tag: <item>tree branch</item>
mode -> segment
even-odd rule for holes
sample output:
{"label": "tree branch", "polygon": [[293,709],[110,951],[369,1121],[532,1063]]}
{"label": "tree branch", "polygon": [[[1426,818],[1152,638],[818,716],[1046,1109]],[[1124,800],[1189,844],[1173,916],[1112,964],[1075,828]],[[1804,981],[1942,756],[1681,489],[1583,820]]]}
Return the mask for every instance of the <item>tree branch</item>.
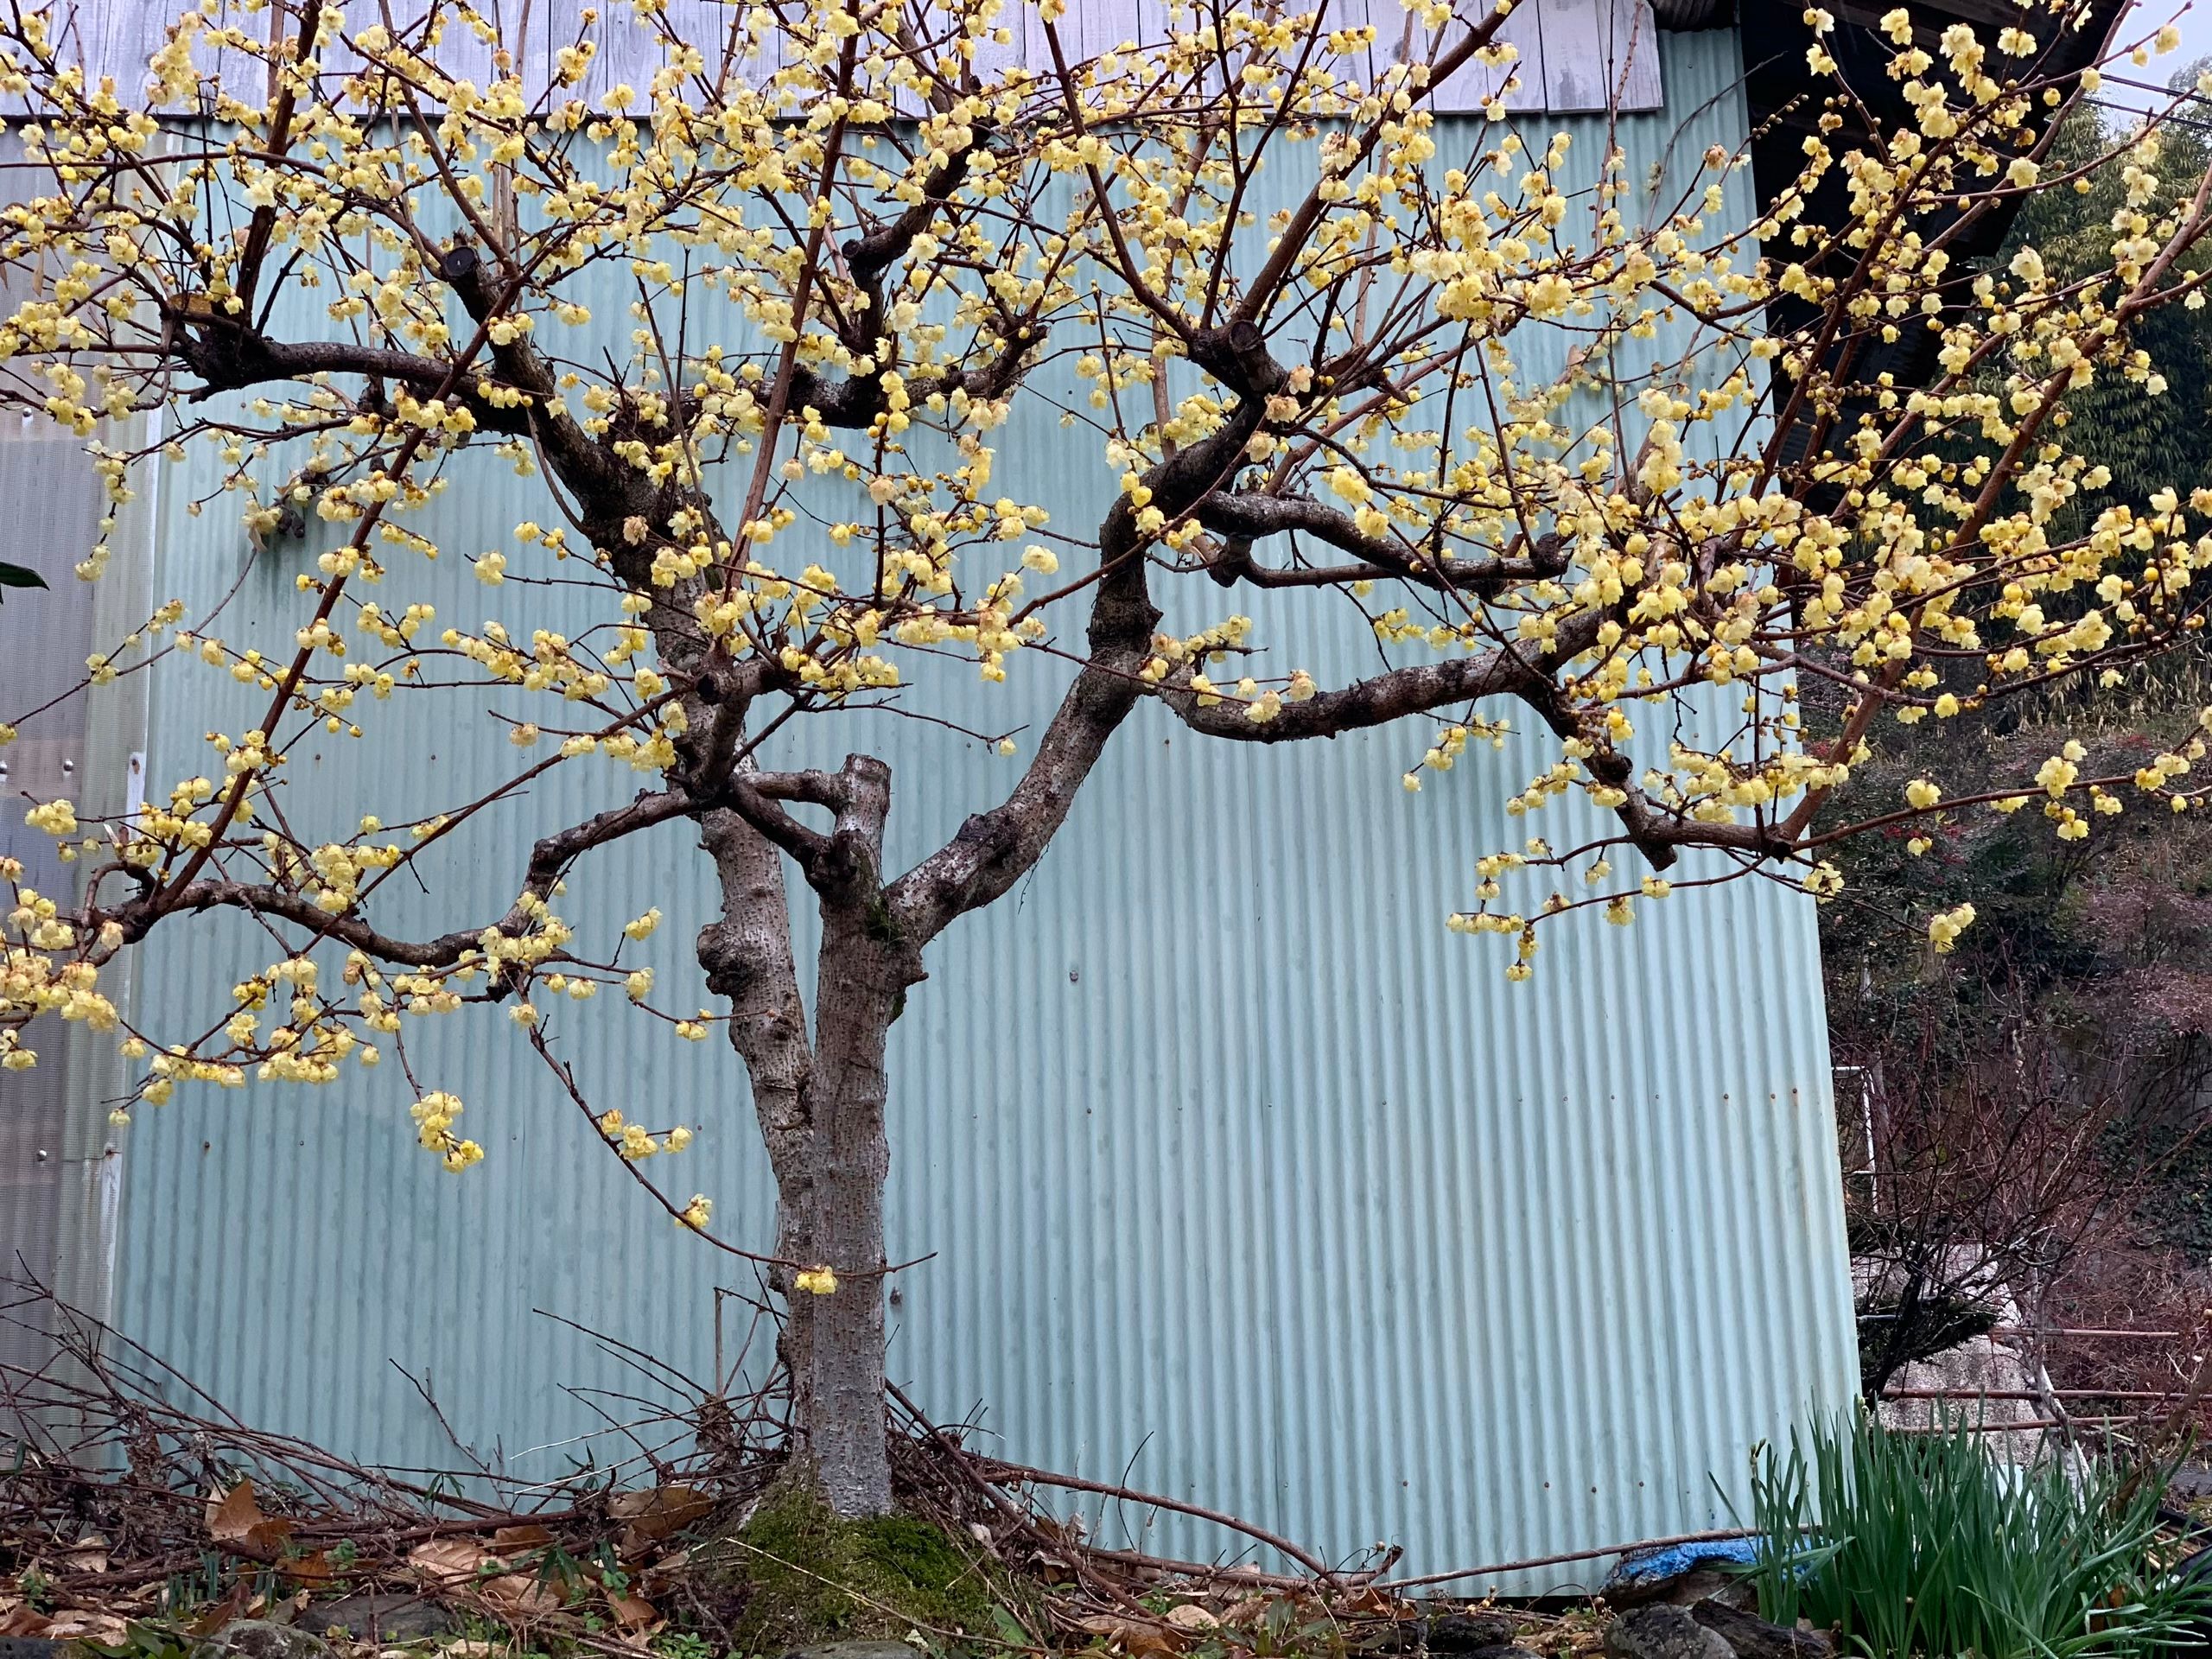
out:
{"label": "tree branch", "polygon": [[[880,373],[828,378],[804,365],[796,365],[792,374],[790,408],[815,410],[825,425],[840,429],[865,429],[889,407]],[[916,402],[925,402],[929,397],[963,391],[972,398],[997,399],[1010,391],[1022,378],[1027,354],[1045,338],[1042,330],[1025,322],[1001,343],[1001,349],[980,368],[948,368],[936,375],[912,381],[910,392]]]}
{"label": "tree branch", "polygon": [[[1210,574],[1225,587],[1241,577],[1265,588],[1326,585],[1364,579],[1398,578],[1441,588],[1489,592],[1510,583],[1546,580],[1561,575],[1568,565],[1557,535],[1545,537],[1532,557],[1470,559],[1413,555],[1391,539],[1365,534],[1350,514],[1308,497],[1230,492],[1211,494],[1198,504],[1193,514],[1205,527],[1231,539],[1210,567]],[[1359,567],[1271,569],[1255,564],[1250,557],[1250,542],[1270,535],[1304,532],[1366,562]]]}
{"label": "tree branch", "polygon": [[[581,495],[604,492],[611,483],[619,486],[622,478],[613,457],[557,405],[558,378],[525,334],[502,345],[493,341],[489,348],[494,363],[506,382],[531,396],[524,416],[563,480]],[[438,274],[452,288],[471,319],[480,326],[493,316],[512,290],[499,282],[474,249],[464,245],[450,249],[440,260]]]}
{"label": "tree branch", "polygon": [[830,838],[800,823],[784,810],[776,798],[762,790],[753,775],[741,768],[733,771],[721,785],[720,797],[751,827],[795,861],[812,886],[830,851]]}
{"label": "tree branch", "polygon": [[[178,321],[200,324],[200,334],[179,340],[179,357],[207,385],[193,399],[277,380],[305,378],[325,372],[347,373],[395,381],[428,394],[442,384],[450,372],[450,364],[397,350],[341,341],[285,342],[270,340],[232,321],[178,313]],[[494,410],[512,426],[520,429],[520,411]]]}
{"label": "tree branch", "polygon": [[[1191,729],[1210,737],[1268,744],[1338,735],[1488,696],[1513,695],[1537,711],[1560,736],[1586,738],[1573,712],[1563,706],[1555,676],[1560,666],[1593,646],[1605,615],[1587,610],[1569,620],[1541,652],[1520,644],[1503,645],[1483,656],[1395,669],[1298,702],[1284,702],[1269,720],[1253,721],[1245,703],[1228,699],[1201,707],[1185,671],[1157,688],[1154,694]],[[1626,798],[1616,810],[1630,841],[1656,869],[1672,867],[1684,845],[1735,849],[1767,858],[1793,850],[1789,838],[1765,823],[1707,823],[1657,810],[1634,781],[1629,759],[1601,742],[1584,762],[1593,778]]]}
{"label": "tree branch", "polygon": [[842,777],[816,769],[799,772],[747,773],[747,780],[760,795],[772,801],[796,802],[817,805],[836,812],[844,809],[849,793]]}
{"label": "tree branch", "polygon": [[[1481,656],[1394,669],[1297,702],[1285,702],[1271,719],[1255,721],[1242,702],[1223,701],[1202,707],[1186,671],[1161,684],[1156,694],[1189,728],[1208,736],[1268,744],[1338,735],[1457,704],[1499,695],[1541,695],[1538,688],[1547,682],[1546,656],[1526,645],[1502,646]],[[1568,656],[1586,646],[1563,642],[1555,651]],[[1595,635],[1595,619],[1573,633]]]}
{"label": "tree branch", "polygon": [[[110,918],[123,927],[127,940],[140,938],[160,915],[178,908],[200,911],[227,906],[294,922],[387,962],[420,968],[451,967],[468,951],[480,949],[484,927],[454,931],[427,940],[410,941],[383,933],[357,914],[333,913],[296,888],[211,879],[190,883],[156,908],[158,893],[87,918],[91,931]],[[686,794],[669,791],[642,794],[626,806],[609,810],[534,843],[521,892],[541,900],[550,893],[567,868],[584,852],[690,811],[696,804]],[[520,901],[493,925],[504,934],[518,935],[531,918]]]}
{"label": "tree branch", "polygon": [[[997,899],[1033,866],[1062,823],[1108,741],[1145,690],[1137,675],[1152,652],[1152,633],[1161,615],[1149,596],[1146,559],[1152,537],[1139,529],[1137,512],[1123,494],[1107,515],[1100,533],[1100,573],[1089,626],[1090,656],[1056,712],[1020,783],[1000,806],[967,818],[952,841],[892,883],[885,894],[895,925],[918,948],[959,915]],[[1217,431],[1155,465],[1143,476],[1153,501],[1171,523],[1186,515],[1232,474],[1264,415],[1264,394],[1243,397]]]}

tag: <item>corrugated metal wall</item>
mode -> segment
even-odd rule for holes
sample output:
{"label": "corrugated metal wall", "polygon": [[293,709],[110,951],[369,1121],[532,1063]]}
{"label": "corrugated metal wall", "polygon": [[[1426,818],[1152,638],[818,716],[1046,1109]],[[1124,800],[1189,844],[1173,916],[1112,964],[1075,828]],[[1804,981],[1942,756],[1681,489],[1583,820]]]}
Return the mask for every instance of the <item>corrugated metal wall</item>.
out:
{"label": "corrugated metal wall", "polygon": [[[1816,944],[1809,905],[1764,881],[1645,905],[1637,927],[1560,929],[1528,985],[1505,983],[1497,945],[1445,932],[1478,854],[1529,833],[1502,810],[1524,762],[1482,752],[1415,797],[1397,785],[1421,744],[1393,734],[1258,753],[1204,742],[1141,709],[1033,878],[942,939],[893,1036],[892,1254],[932,1257],[899,1279],[891,1369],[942,1420],[976,1414],[1010,1456],[1218,1504],[1341,1555],[1398,1540],[1410,1572],[1538,1554],[1710,1524],[1753,1443],[1850,1395],[1855,1368]],[[579,1389],[640,1389],[637,1376],[537,1308],[568,1315],[706,1376],[721,1259],[647,1210],[496,1012],[413,1026],[409,1051],[424,1085],[458,1091],[486,1162],[455,1179],[413,1147],[397,1070],[326,1090],[183,1093],[130,1131],[118,1322],[247,1418],[388,1462],[451,1466],[458,1456],[393,1360],[426,1378],[460,1436],[520,1472],[558,1473],[602,1423]],[[554,1027],[596,1105],[699,1127],[698,1147],[652,1172],[765,1248],[772,1207],[741,1071],[725,1047],[669,1039],[600,1001],[561,1012]],[[299,753],[287,804],[299,834],[450,804],[514,764],[503,728],[445,699],[375,705],[372,741]],[[817,763],[864,743],[894,765],[893,860],[918,856],[1012,782],[1015,766],[938,728],[877,714],[806,735]],[[673,1003],[697,984],[690,938],[708,912],[706,870],[679,825],[583,867],[560,908],[588,938],[657,903],[671,920],[647,948]],[[497,461],[461,460],[434,522],[452,557],[393,575],[389,600],[433,599],[442,618],[563,625],[509,589],[480,588],[458,556],[499,545],[543,505]],[[519,880],[513,838],[627,797],[634,774],[567,767],[455,849],[398,930],[499,913]],[[1664,37],[1668,112],[1619,121],[1632,156],[1684,159],[1745,135],[1732,35]],[[201,1030],[270,947],[241,926],[170,930],[144,963],[141,1015],[156,1031]],[[199,463],[163,480],[156,588],[202,609],[238,578],[247,549],[226,503],[188,517]],[[153,786],[213,766],[201,734],[257,717],[221,671],[184,663],[154,677]],[[1356,618],[1208,587],[1170,626],[1249,609],[1277,660],[1331,677],[1372,659]],[[1110,474],[1044,430],[1007,438],[998,479],[1078,524],[1103,507]],[[954,669],[935,707],[983,727],[1042,718],[1061,675],[1038,658],[993,689]],[[315,541],[262,556],[219,631],[289,650],[291,574],[312,559]],[[1211,1555],[1229,1540],[1111,1509],[1097,1520],[1106,1541]],[[1565,1568],[1513,1580],[1522,1590],[1591,1575]]]}
{"label": "corrugated metal wall", "polygon": [[[118,1090],[119,1062],[112,1039],[54,1021],[33,1037],[40,1063],[29,1071],[0,1071],[0,1363],[35,1368],[52,1363],[48,1306],[18,1287],[33,1281],[79,1306],[99,1307],[106,1300],[121,1178],[105,1101]],[[82,678],[93,642],[136,626],[145,616],[144,515],[134,512],[117,530],[118,543],[143,555],[96,588],[74,580],[73,568],[93,543],[107,498],[81,443],[47,422],[0,415],[0,500],[8,513],[3,556],[38,571],[48,588],[15,591],[0,611],[0,718],[21,715]],[[54,704],[0,753],[0,854],[22,864],[22,886],[73,903],[86,865],[62,863],[53,838],[22,822],[23,800],[67,795],[89,816],[121,810],[134,786],[144,728],[143,683],[124,683],[96,700],[77,696]],[[0,131],[0,189],[20,188],[22,143],[17,133]],[[11,312],[25,296],[26,283],[0,276],[0,308]]]}
{"label": "corrugated metal wall", "polygon": [[[1515,110],[1649,110],[1660,102],[1651,0],[1542,0],[1520,7],[1498,37],[1516,46],[1518,87],[1507,102]],[[599,49],[575,92],[594,105],[618,84],[644,89],[664,60],[664,30],[707,48],[708,60],[742,22],[723,0],[662,0],[647,16],[626,5],[605,7],[588,35]],[[172,0],[59,0],[52,34],[61,61],[81,68],[90,86],[110,76],[127,99],[144,86],[148,58],[163,44],[177,19]],[[1058,28],[1071,59],[1086,60],[1125,42],[1157,46],[1173,25],[1168,0],[1072,0]],[[555,53],[577,37],[578,0],[558,0],[532,23],[531,8],[486,10],[524,83],[525,103],[542,97],[555,71]],[[265,97],[267,62],[237,48],[210,48],[202,38],[194,58],[204,79],[240,96]],[[1440,112],[1477,111],[1503,84],[1504,71],[1470,63],[1435,88],[1431,105]],[[1407,14],[1395,0],[1331,0],[1328,26],[1342,29],[1371,19],[1378,25],[1382,50],[1395,50],[1402,38]],[[441,41],[440,65],[448,74],[485,85],[494,77],[493,41],[454,29]],[[225,26],[260,42],[292,20],[250,0],[211,0],[210,32]],[[1027,6],[1008,6],[997,21],[1012,36],[999,59],[1049,73],[1052,63],[1039,29],[1033,39]],[[428,0],[387,0],[378,14],[403,35],[423,19]],[[763,81],[780,66],[778,41],[735,65],[736,73]],[[339,41],[318,56],[325,73],[351,73],[360,63],[347,43]],[[22,112],[22,102],[0,93],[0,111]]]}
{"label": "corrugated metal wall", "polygon": [[[70,569],[92,543],[103,504],[101,489],[79,443],[47,424],[0,414],[0,500],[11,504],[7,557],[41,573],[48,589],[15,591],[0,611],[0,705],[14,712],[45,700],[38,689],[60,687],[81,677],[93,636],[94,591],[74,581]],[[54,1281],[69,1196],[79,1173],[69,1104],[83,1092],[73,1073],[73,1046],[55,1027],[35,1069],[0,1073],[0,1281]],[[22,823],[22,798],[79,797],[87,760],[86,701],[80,697],[60,705],[22,740],[0,750],[0,797],[15,807],[0,814],[0,856],[22,861],[22,884],[67,904],[77,896],[77,872],[59,860],[53,837]],[[46,1309],[29,1301],[0,1315],[0,1363],[34,1366],[46,1358]],[[0,1309],[19,1299],[0,1289]]]}

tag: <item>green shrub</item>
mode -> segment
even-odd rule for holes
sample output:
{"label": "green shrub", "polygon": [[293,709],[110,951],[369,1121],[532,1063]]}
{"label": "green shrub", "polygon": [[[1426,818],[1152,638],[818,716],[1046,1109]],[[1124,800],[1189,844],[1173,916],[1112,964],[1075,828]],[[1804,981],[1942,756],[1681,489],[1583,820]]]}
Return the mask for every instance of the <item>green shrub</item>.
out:
{"label": "green shrub", "polygon": [[2146,1656],[2212,1614],[2212,1582],[2176,1582],[2160,1550],[2157,1519],[2167,1471],[2126,1471],[2111,1459],[2048,1458],[2032,1467],[2002,1464],[1991,1456],[1986,1437],[1963,1422],[1933,1433],[1898,1432],[1859,1414],[1813,1427],[1808,1449],[1795,1439],[1786,1460],[1765,1448],[1753,1471],[1754,1579],[1762,1617],[1785,1624],[1802,1618],[1840,1630],[1847,1647],[1878,1659],[2070,1659],[2078,1655]]}

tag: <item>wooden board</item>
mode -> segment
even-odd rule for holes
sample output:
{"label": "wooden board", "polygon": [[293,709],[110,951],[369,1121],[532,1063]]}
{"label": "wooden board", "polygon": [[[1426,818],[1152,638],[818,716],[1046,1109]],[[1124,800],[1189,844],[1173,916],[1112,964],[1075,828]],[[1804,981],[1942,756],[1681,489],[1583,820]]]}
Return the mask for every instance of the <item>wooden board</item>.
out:
{"label": "wooden board", "polygon": [[[1497,69],[1471,62],[1444,80],[1436,95],[1433,107],[1448,113],[1484,109],[1508,79],[1518,79],[1518,87],[1506,96],[1506,107],[1515,111],[1543,108],[1546,58],[1542,13],[1560,0],[1537,0],[1536,3],[1522,3],[1506,20],[1497,38],[1514,47],[1520,55],[1511,65]],[[1457,21],[1446,32],[1446,44],[1459,35]]]}
{"label": "wooden board", "polygon": [[1536,16],[1542,35],[1541,92],[1529,106],[1561,113],[1656,108],[1662,101],[1656,25],[1649,6],[1642,0],[1542,0]]}

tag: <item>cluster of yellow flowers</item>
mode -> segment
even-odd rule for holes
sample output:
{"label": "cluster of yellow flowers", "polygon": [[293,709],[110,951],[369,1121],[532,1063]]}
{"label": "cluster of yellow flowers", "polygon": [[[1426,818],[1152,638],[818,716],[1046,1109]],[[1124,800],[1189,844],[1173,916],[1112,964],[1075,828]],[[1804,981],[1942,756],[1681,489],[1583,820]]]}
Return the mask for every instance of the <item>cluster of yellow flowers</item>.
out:
{"label": "cluster of yellow flowers", "polygon": [[421,1146],[439,1154],[447,1170],[459,1173],[482,1160],[484,1151],[477,1142],[454,1135],[450,1126],[463,1109],[462,1103],[455,1096],[444,1091],[435,1091],[418,1099],[410,1109]]}
{"label": "cluster of yellow flowers", "polygon": [[[0,933],[0,1011],[21,1010],[24,1020],[47,1011],[98,1032],[113,1031],[119,1025],[117,1009],[99,990],[96,963],[76,957],[79,931],[63,917],[56,900],[22,883],[20,861],[0,858],[0,880],[10,884],[15,901]],[[22,1045],[13,1023],[0,1029],[0,1068],[22,1071],[36,1064],[36,1052]]]}
{"label": "cluster of yellow flowers", "polygon": [[635,1162],[662,1152],[680,1153],[690,1146],[694,1137],[690,1129],[679,1124],[657,1137],[643,1126],[628,1121],[620,1109],[612,1109],[600,1116],[597,1122],[601,1135],[614,1146],[625,1161]]}

